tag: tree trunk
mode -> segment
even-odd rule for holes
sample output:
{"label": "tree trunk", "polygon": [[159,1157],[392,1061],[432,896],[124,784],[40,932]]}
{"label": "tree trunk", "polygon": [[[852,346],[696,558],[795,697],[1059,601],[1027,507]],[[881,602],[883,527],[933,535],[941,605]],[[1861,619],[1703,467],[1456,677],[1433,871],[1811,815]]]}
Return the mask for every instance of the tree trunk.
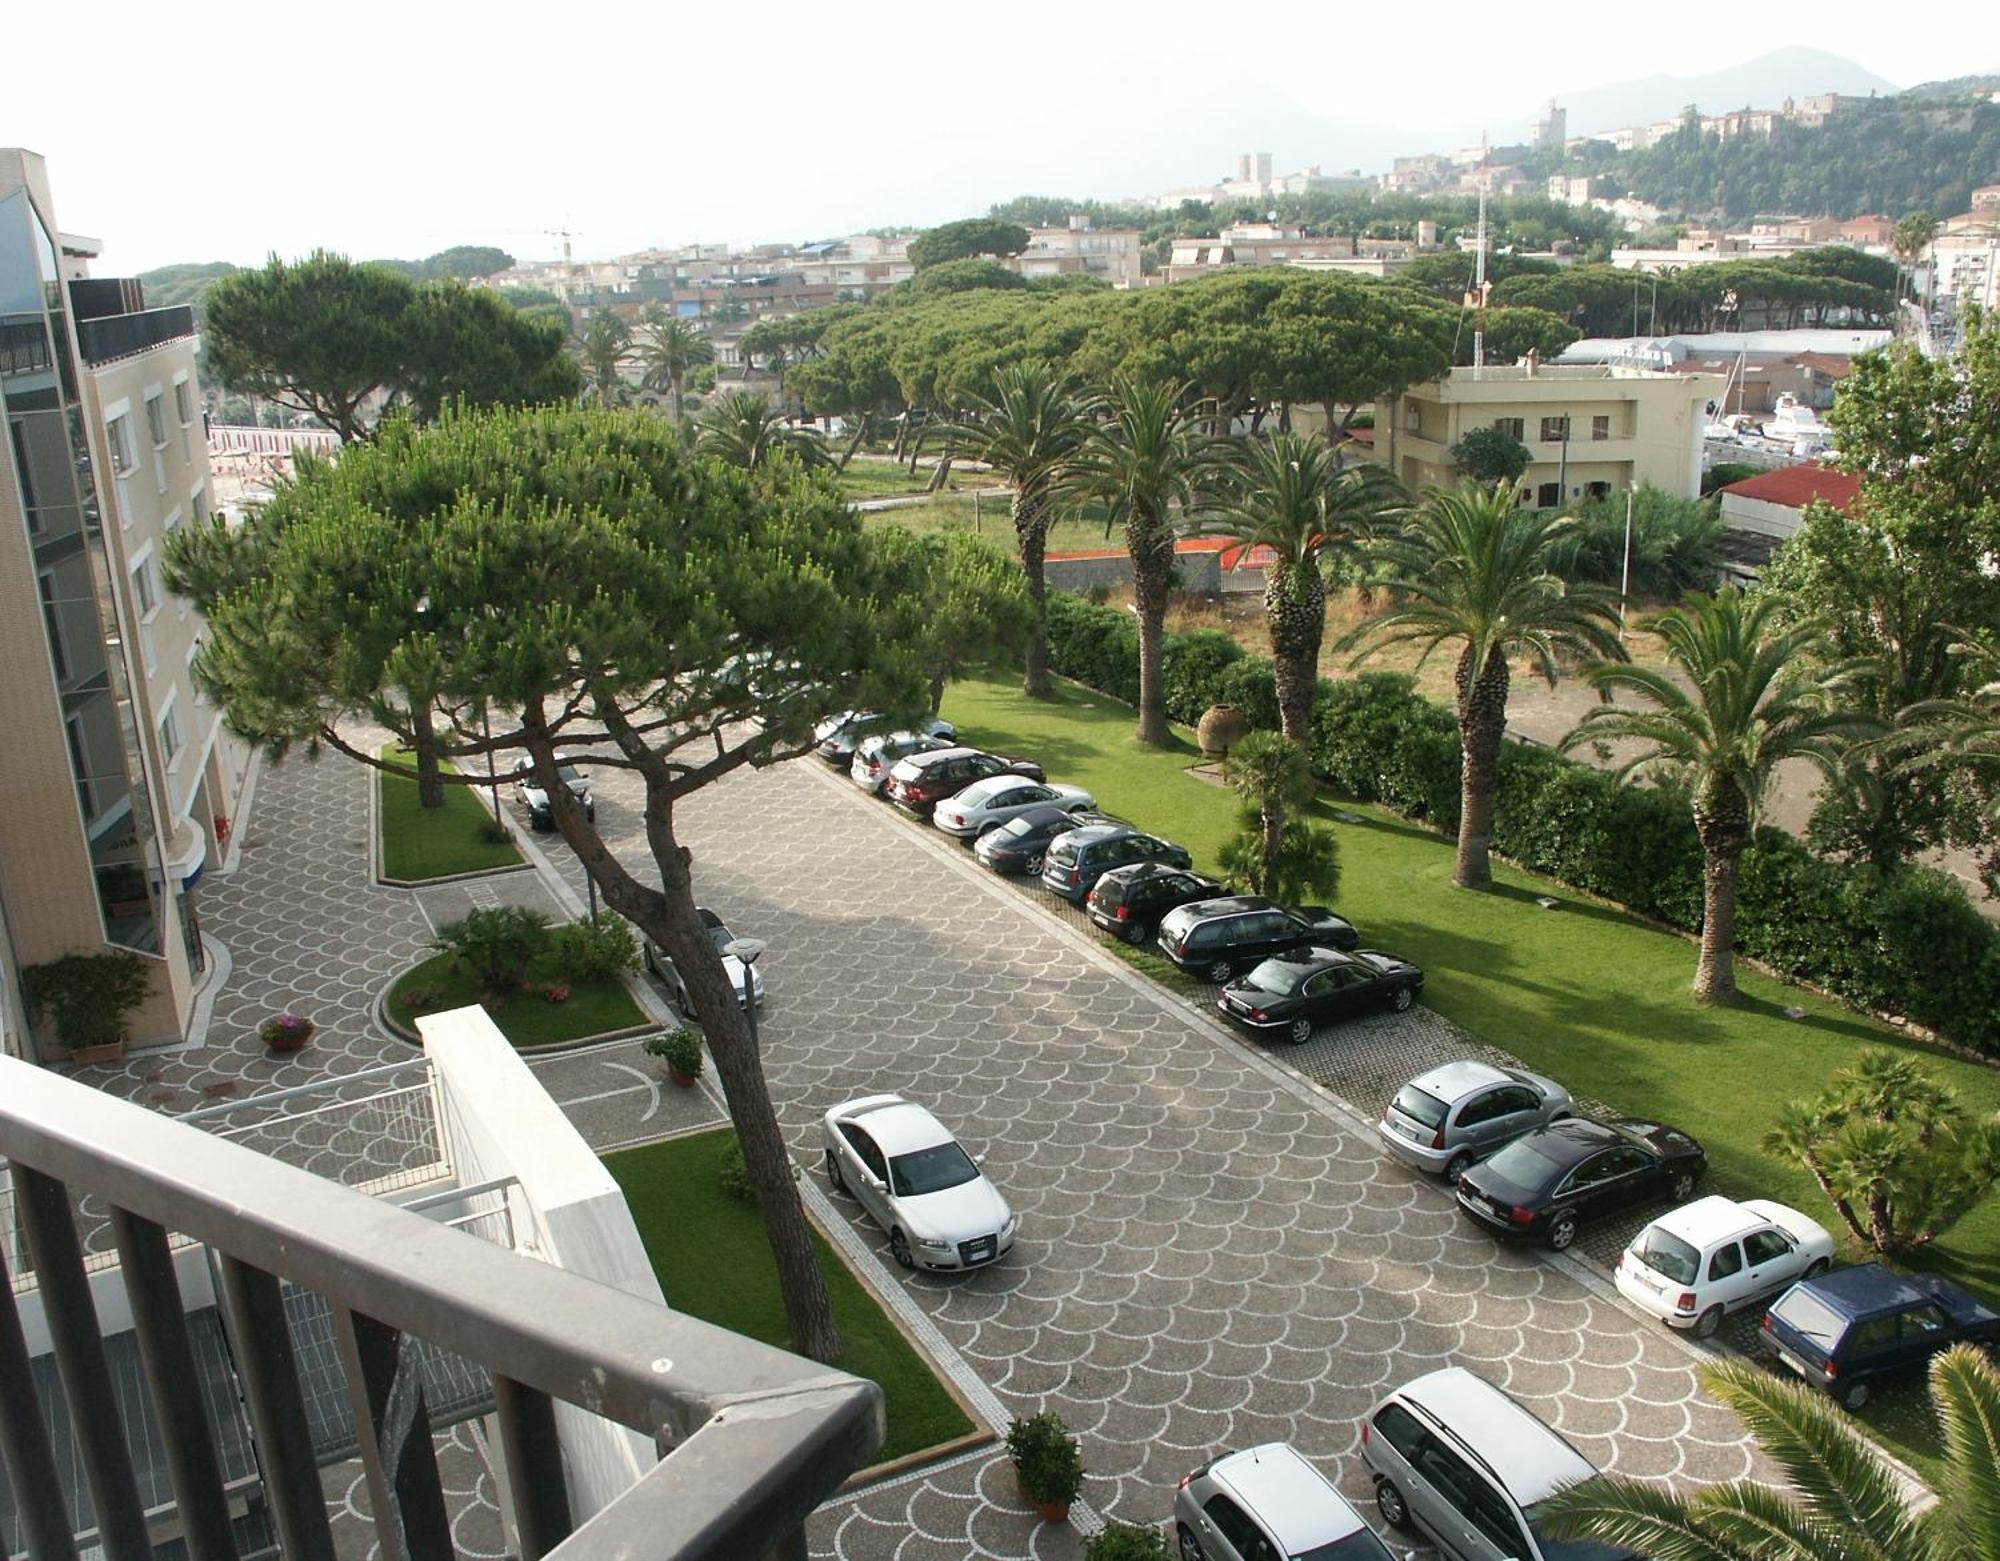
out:
{"label": "tree trunk", "polygon": [[1733,779],[1705,783],[1694,801],[1695,822],[1704,853],[1704,907],[1698,963],[1693,985],[1694,994],[1704,1003],[1732,1002],[1737,994],[1733,970],[1734,927],[1740,858],[1750,834],[1748,799]]}
{"label": "tree trunk", "polygon": [[674,374],[670,380],[670,387],[672,395],[674,420],[678,423],[683,419],[683,382],[681,374]]}
{"label": "tree trunk", "polygon": [[664,766],[646,778],[644,817],[648,843],[662,884],[658,891],[641,884],[618,863],[563,787],[550,791],[557,825],[601,890],[606,904],[626,917],[667,952],[686,985],[713,1059],[779,1277],[792,1350],[824,1363],[837,1362],[844,1348],[794,1176],[794,1168],[739,999],[697,909],[690,876],[691,856],[675,837]]}
{"label": "tree trunk", "polygon": [[1046,499],[1038,489],[1016,489],[1013,506],[1013,518],[1022,567],[1025,575],[1033,613],[1033,622],[1025,660],[1024,692],[1030,697],[1045,698],[1052,692],[1048,648],[1045,555],[1049,516]]}
{"label": "tree trunk", "polygon": [[897,419],[896,434],[892,449],[892,458],[898,465],[902,463],[910,425],[909,415],[907,411]]}
{"label": "tree trunk", "polygon": [[1173,534],[1164,517],[1135,515],[1127,521],[1128,550],[1133,560],[1135,599],[1139,621],[1139,707],[1138,740],[1156,746],[1167,746],[1172,739],[1164,701],[1164,619],[1174,558]]}
{"label": "tree trunk", "polygon": [[1262,798],[1260,808],[1262,879],[1257,892],[1266,896],[1274,896],[1277,884],[1277,870],[1283,847],[1284,815],[1284,799],[1276,788]]}
{"label": "tree trunk", "polygon": [[1325,585],[1315,565],[1273,563],[1265,591],[1265,605],[1283,735],[1302,744],[1309,740],[1312,709],[1317,693],[1317,671],[1325,624]]}
{"label": "tree trunk", "polygon": [[843,450],[835,466],[835,472],[844,472],[865,439],[869,426],[869,418],[867,414],[861,414],[857,420],[854,433]]}
{"label": "tree trunk", "polygon": [[934,717],[940,713],[943,694],[947,684],[946,677],[942,671],[933,670],[929,675],[930,710]]}
{"label": "tree trunk", "polygon": [[925,489],[925,493],[935,493],[941,490],[947,481],[952,462],[952,457],[948,450],[940,458],[932,476]]}
{"label": "tree trunk", "polygon": [[434,720],[428,697],[412,697],[411,702],[411,720],[420,807],[427,809],[442,808],[445,804],[445,790],[442,780]]}
{"label": "tree trunk", "polygon": [[1461,814],[1453,882],[1463,888],[1486,888],[1491,882],[1489,847],[1510,674],[1502,647],[1494,645],[1476,674],[1472,666],[1473,648],[1469,643],[1461,654],[1456,671],[1457,707],[1462,753],[1461,782]]}

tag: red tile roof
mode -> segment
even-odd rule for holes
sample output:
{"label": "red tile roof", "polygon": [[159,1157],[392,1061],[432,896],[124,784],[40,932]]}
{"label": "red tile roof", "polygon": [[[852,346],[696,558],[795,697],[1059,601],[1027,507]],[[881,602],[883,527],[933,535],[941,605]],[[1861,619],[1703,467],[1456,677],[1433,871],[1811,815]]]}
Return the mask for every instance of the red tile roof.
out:
{"label": "red tile roof", "polygon": [[1801,510],[1815,500],[1823,499],[1845,514],[1860,493],[1860,477],[1835,471],[1815,462],[1771,470],[1723,487],[1720,492]]}

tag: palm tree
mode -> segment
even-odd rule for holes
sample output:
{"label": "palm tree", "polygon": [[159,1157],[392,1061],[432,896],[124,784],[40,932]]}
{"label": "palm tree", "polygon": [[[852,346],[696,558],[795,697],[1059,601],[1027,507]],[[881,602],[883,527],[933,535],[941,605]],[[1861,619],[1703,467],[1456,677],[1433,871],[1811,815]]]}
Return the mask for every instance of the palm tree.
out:
{"label": "palm tree", "polygon": [[755,469],[780,454],[790,454],[809,467],[827,460],[822,442],[813,432],[788,425],[767,399],[755,391],[737,390],[716,397],[703,409],[697,421],[695,439],[696,451],[746,469]]}
{"label": "palm tree", "polygon": [[1635,739],[1644,746],[1620,770],[1621,775],[1655,775],[1687,789],[1704,855],[1704,915],[1694,993],[1705,1002],[1734,998],[1733,952],[1736,891],[1740,857],[1751,837],[1757,805],[1776,767],[1788,759],[1803,759],[1838,781],[1849,737],[1870,730],[1867,717],[1833,705],[1844,679],[1806,671],[1802,664],[1823,652],[1822,636],[1813,626],[1780,627],[1781,602],[1773,597],[1748,598],[1732,586],[1711,597],[1699,596],[1648,621],[1694,692],[1660,669],[1605,662],[1583,668],[1584,678],[1602,691],[1630,690],[1650,708],[1602,705],[1589,711],[1564,742],[1565,750],[1604,739]]}
{"label": "palm tree", "polygon": [[713,361],[714,351],[711,343],[683,319],[657,304],[648,306],[641,319],[640,356],[643,369],[642,384],[651,391],[670,391],[674,420],[680,421],[683,414],[683,383],[690,369]]}
{"label": "palm tree", "polygon": [[631,331],[624,321],[606,310],[592,315],[577,343],[577,354],[584,370],[586,381],[597,393],[603,405],[610,406],[623,394],[624,384],[619,371],[621,361],[631,342]]}
{"label": "palm tree", "polygon": [[1424,658],[1447,643],[1460,646],[1455,673],[1456,709],[1461,745],[1461,807],[1454,881],[1463,888],[1483,888],[1491,883],[1489,846],[1510,679],[1509,657],[1526,652],[1552,687],[1563,655],[1624,656],[1615,632],[1617,593],[1596,585],[1569,585],[1551,570],[1551,556],[1574,534],[1576,521],[1516,506],[1510,485],[1431,489],[1401,531],[1369,545],[1368,557],[1387,570],[1386,586],[1401,599],[1390,610],[1344,636],[1339,646],[1354,649],[1356,664],[1389,644],[1422,644]]}
{"label": "palm tree", "polygon": [[1401,510],[1406,498],[1401,487],[1384,467],[1370,464],[1341,468],[1337,448],[1314,436],[1279,432],[1266,444],[1251,444],[1236,475],[1234,500],[1202,531],[1231,537],[1242,545],[1238,566],[1258,547],[1277,555],[1267,570],[1264,602],[1284,735],[1298,743],[1308,741],[1325,625],[1327,567],[1339,556],[1352,553],[1379,521]]}
{"label": "palm tree", "polygon": [[1093,427],[1077,460],[1073,495],[1106,504],[1110,523],[1123,522],[1127,548],[1132,558],[1140,643],[1139,741],[1162,746],[1170,741],[1163,682],[1164,619],[1174,563],[1178,521],[1193,519],[1209,506],[1226,466],[1226,446],[1203,431],[1206,416],[1187,400],[1179,383],[1147,383],[1120,378],[1103,401],[1105,419]]}
{"label": "palm tree", "polygon": [[[1951,654],[1963,658],[1971,670],[1966,680],[1971,690],[1954,698],[1924,700],[1907,705],[1897,716],[1895,730],[1861,751],[1878,752],[1893,760],[1899,770],[1914,773],[1949,767],[2000,776],[2000,652],[1969,637],[1953,645]],[[1993,823],[2000,824],[2000,787],[1988,796]]]}
{"label": "palm tree", "polygon": [[1048,533],[1057,512],[1058,495],[1088,437],[1090,404],[1076,376],[1055,371],[1046,361],[1032,360],[998,371],[992,398],[970,397],[971,421],[956,430],[956,442],[971,458],[987,462],[1012,490],[1012,514],[1021,564],[1027,581],[1035,619],[1026,657],[1024,691],[1034,698],[1050,693],[1044,560]]}
{"label": "palm tree", "polygon": [[1681,1496],[1651,1484],[1601,1475],[1541,1503],[1538,1517],[1552,1534],[1633,1548],[1660,1561],[2000,1561],[2000,1371],[1982,1351],[1962,1344],[1932,1358],[1929,1396],[1946,1445],[1936,1507],[1920,1515],[1909,1508],[1901,1486],[1844,1416],[1823,1395],[1745,1362],[1728,1362],[1703,1372],[1708,1388],[1743,1419],[1758,1443],[1786,1473],[1793,1495],[1749,1479]]}

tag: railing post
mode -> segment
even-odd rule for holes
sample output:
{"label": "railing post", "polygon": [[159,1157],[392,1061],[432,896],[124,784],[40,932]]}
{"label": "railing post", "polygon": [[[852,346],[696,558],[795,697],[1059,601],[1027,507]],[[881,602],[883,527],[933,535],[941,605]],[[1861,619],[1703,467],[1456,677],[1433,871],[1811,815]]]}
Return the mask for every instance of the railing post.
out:
{"label": "railing post", "polygon": [[427,1561],[455,1553],[436,1460],[418,1353],[406,1335],[364,1315],[336,1305],[333,1320],[355,1421],[357,1442],[368,1480],[382,1561]]}
{"label": "railing post", "polygon": [[11,1481],[30,1561],[76,1561],[77,1552],[34,1382],[4,1250],[0,1248],[0,1467]]}
{"label": "railing post", "polygon": [[126,1291],[133,1311],[135,1338],[148,1385],[156,1424],[165,1451],[190,1561],[236,1561],[237,1555],[221,1469],[204,1406],[167,1232],[161,1225],[113,1207],[111,1219]]}
{"label": "railing post", "polygon": [[548,1396],[497,1372],[493,1374],[498,1432],[522,1561],[537,1561],[570,1535],[573,1524],[552,1403]]}
{"label": "railing post", "polygon": [[110,1561],[152,1561],[153,1551],[131,1460],[130,1448],[113,1387],[66,1185],[20,1164],[12,1166],[17,1209],[44,1303],[44,1311],[82,1465],[95,1510],[100,1546]]}

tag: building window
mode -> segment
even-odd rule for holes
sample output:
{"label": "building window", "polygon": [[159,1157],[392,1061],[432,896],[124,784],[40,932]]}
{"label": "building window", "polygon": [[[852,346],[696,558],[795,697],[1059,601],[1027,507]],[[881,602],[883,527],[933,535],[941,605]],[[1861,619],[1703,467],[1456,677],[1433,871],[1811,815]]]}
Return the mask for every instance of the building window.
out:
{"label": "building window", "polygon": [[1595,415],[1592,419],[1592,441],[1608,441],[1611,436],[1611,419],[1609,415]]}
{"label": "building window", "polygon": [[115,473],[121,477],[136,469],[137,457],[129,415],[122,413],[108,420],[107,428]]}
{"label": "building window", "polygon": [[145,399],[145,412],[152,441],[156,449],[165,446],[168,436],[161,396],[154,394]]}
{"label": "building window", "polygon": [[141,618],[150,618],[159,606],[157,583],[152,559],[150,555],[131,569],[134,597]]}
{"label": "building window", "polygon": [[1608,481],[1593,481],[1585,485],[1586,492],[1593,499],[1602,500],[1609,497],[1611,486]]}
{"label": "building window", "polygon": [[212,513],[207,485],[203,484],[191,491],[190,505],[195,521],[199,524],[206,524],[211,519]]}
{"label": "building window", "polygon": [[1568,437],[1568,416],[1566,415],[1544,416],[1540,421],[1540,441],[1546,443],[1564,443]]}
{"label": "building window", "polygon": [[1562,501],[1560,484],[1555,482],[1546,482],[1539,485],[1537,503],[1538,507],[1546,509],[1559,506]]}
{"label": "building window", "polygon": [[65,728],[77,790],[79,805],[86,823],[94,821],[98,815],[82,720],[80,716],[71,716],[65,719]]}
{"label": "building window", "polygon": [[189,381],[182,379],[173,384],[177,419],[184,428],[194,421],[194,405]]}
{"label": "building window", "polygon": [[170,769],[176,764],[182,752],[183,742],[175,700],[171,695],[158,720],[157,729],[163,763]]}
{"label": "building window", "polygon": [[1525,426],[1524,419],[1519,417],[1501,417],[1494,420],[1493,427],[1500,433],[1519,441],[1524,440]]}
{"label": "building window", "polygon": [[40,596],[52,661],[58,683],[68,683],[70,675],[68,656],[64,640],[58,597],[57,579],[53,571],[43,571],[38,577]]}

